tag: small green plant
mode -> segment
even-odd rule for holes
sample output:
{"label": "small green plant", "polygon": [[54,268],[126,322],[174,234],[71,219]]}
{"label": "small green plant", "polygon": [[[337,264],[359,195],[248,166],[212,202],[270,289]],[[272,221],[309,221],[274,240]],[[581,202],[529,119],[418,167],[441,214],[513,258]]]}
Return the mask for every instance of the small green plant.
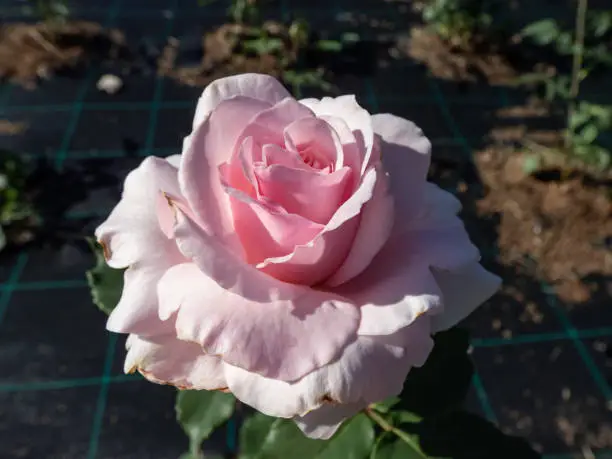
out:
{"label": "small green plant", "polygon": [[11,152],[4,150],[0,150],[0,251],[6,246],[7,242],[4,230],[14,224],[21,222],[34,216],[34,210],[27,197],[26,192],[26,186],[27,170],[26,165],[18,156]]}
{"label": "small green plant", "polygon": [[493,24],[493,14],[498,6],[498,2],[494,0],[430,0],[422,6],[422,18],[441,38],[458,46],[463,46],[472,42],[474,36],[485,33]]}
{"label": "small green plant", "polygon": [[562,31],[555,21],[548,19],[531,24],[523,30],[523,36],[528,36],[536,43],[544,46],[552,44],[560,54],[571,58],[571,74],[535,73],[524,75],[518,79],[518,84],[536,85],[544,88],[546,100],[552,103],[562,102],[566,107],[566,120],[564,130],[564,151],[588,164],[594,165],[601,169],[609,167],[612,160],[612,143],[609,135],[612,130],[612,106],[585,101],[580,99],[580,86],[589,77],[596,65],[612,59],[610,55],[602,59],[604,43],[588,42],[589,26],[595,36],[600,38],[611,32],[612,14],[605,13],[599,17],[588,11],[588,0],[579,0],[576,15],[574,31]]}
{"label": "small green plant", "polygon": [[229,10],[229,14],[233,21],[238,24],[256,24],[259,20],[259,10],[257,4],[257,0],[232,0]]}
{"label": "small green plant", "polygon": [[[312,63],[305,57],[313,52],[326,53],[335,53],[343,51],[346,44],[352,44],[359,40],[359,36],[353,33],[343,35],[340,40],[326,39],[319,39],[312,32],[308,22],[299,18],[286,25],[273,22],[262,22],[259,9],[260,1],[256,0],[232,0],[228,13],[233,23],[242,25],[236,37],[236,53],[261,57],[268,57],[273,56],[278,65],[274,73],[291,88],[294,94],[299,97],[305,87],[312,87],[320,89],[326,92],[333,90],[333,85],[325,80],[325,72],[320,68],[313,68]],[[205,6],[217,0],[198,0],[199,6]]]}
{"label": "small green plant", "polygon": [[56,23],[61,23],[65,22],[69,15],[69,10],[67,0],[30,0],[30,3],[33,3],[40,17],[47,22]]}
{"label": "small green plant", "polygon": [[[603,65],[612,66],[612,51],[609,44],[612,39],[612,11],[603,11],[587,11],[583,23],[584,30],[582,54],[583,63],[586,68],[593,68]],[[576,29],[572,30],[565,25],[551,18],[547,18],[530,24],[521,31],[520,36],[527,39],[540,46],[552,46],[559,55],[571,57],[575,54],[577,45],[575,41]]]}

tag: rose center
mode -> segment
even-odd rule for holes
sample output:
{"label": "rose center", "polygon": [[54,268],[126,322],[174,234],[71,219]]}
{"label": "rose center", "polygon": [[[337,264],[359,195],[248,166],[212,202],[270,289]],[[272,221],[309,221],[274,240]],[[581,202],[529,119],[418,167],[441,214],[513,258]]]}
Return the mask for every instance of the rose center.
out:
{"label": "rose center", "polygon": [[303,162],[311,167],[315,169],[322,170],[328,169],[332,173],[333,167],[329,162],[327,158],[319,154],[311,148],[300,149],[299,154]]}

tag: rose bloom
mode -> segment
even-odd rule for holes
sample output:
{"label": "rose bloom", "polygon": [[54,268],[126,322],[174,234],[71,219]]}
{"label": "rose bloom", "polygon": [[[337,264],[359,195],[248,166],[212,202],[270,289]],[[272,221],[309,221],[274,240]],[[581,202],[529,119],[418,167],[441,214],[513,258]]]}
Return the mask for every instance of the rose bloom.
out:
{"label": "rose bloom", "polygon": [[399,394],[409,370],[424,363],[433,347],[432,334],[455,325],[498,289],[499,279],[480,267],[479,254],[457,216],[461,204],[451,195],[426,180],[432,144],[411,121],[388,114],[371,115],[351,96],[296,101],[272,76],[244,74],[215,81],[206,88],[197,105],[192,132],[184,141],[182,154],[166,158],[148,157],[126,179],[121,200],[96,233],[111,268],[127,268],[122,298],[108,319],[108,330],[128,334],[125,372],[138,371],[151,381],[186,389],[230,391],[241,401],[268,415],[293,419],[307,436],[328,439],[344,420],[374,402]]}

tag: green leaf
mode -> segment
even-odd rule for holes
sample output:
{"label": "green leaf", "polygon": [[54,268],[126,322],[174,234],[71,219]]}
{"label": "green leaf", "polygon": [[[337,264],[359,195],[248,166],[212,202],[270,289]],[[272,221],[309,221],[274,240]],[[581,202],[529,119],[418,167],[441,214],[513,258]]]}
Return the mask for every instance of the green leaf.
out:
{"label": "green leaf", "polygon": [[345,32],[347,33],[343,33],[341,37],[341,41],[345,43],[356,43],[360,41],[360,37],[359,34],[352,32]]}
{"label": "green leaf", "polygon": [[394,396],[387,399],[383,401],[371,405],[372,408],[381,413],[387,413],[391,410],[393,406],[397,405],[401,400],[399,397]]}
{"label": "green leaf", "polygon": [[232,416],[235,406],[235,400],[234,395],[217,391],[211,391],[183,390],[178,392],[175,405],[175,408],[177,420],[189,438],[190,442],[190,453],[195,456],[199,453],[202,442],[208,438],[215,429],[224,423]]}
{"label": "green leaf", "polygon": [[559,36],[561,32],[555,20],[553,19],[543,19],[545,20],[538,21],[528,25],[522,30],[521,35],[531,38],[536,43],[540,45],[547,45],[553,43]]}
{"label": "green leaf", "polygon": [[298,428],[293,421],[288,420],[271,418],[260,414],[256,414],[244,423],[240,431],[241,459],[344,459],[365,459],[372,449],[374,442],[374,427],[371,421],[364,414],[360,414],[347,421],[333,437],[326,441],[308,439]]}
{"label": "green leaf", "polygon": [[518,76],[515,80],[515,84],[520,85],[529,85],[543,83],[549,80],[551,76],[549,76],[544,73],[529,73]]}
{"label": "green leaf", "polygon": [[581,138],[581,142],[588,144],[592,143],[596,140],[599,135],[599,129],[595,124],[591,123],[583,127],[579,134]]}
{"label": "green leaf", "polygon": [[541,166],[541,160],[540,156],[536,155],[527,155],[523,161],[523,170],[526,175],[531,175],[540,170]]}
{"label": "green leaf", "polygon": [[612,28],[612,13],[608,12],[599,11],[589,17],[592,21],[591,27],[593,28],[593,35],[598,38],[602,37],[608,33]]}
{"label": "green leaf", "polygon": [[561,32],[556,40],[556,46],[559,53],[563,55],[570,55],[574,53],[579,51],[574,43],[572,33],[568,32]]}
{"label": "green leaf", "polygon": [[259,55],[273,53],[273,52],[282,50],[284,47],[283,41],[279,38],[273,38],[265,37],[261,38],[249,40],[245,40],[242,44],[243,50],[253,52]]}
{"label": "green leaf", "polygon": [[103,249],[93,238],[86,238],[87,241],[95,256],[95,266],[86,272],[86,276],[94,304],[101,310],[107,314],[110,314],[118,303],[123,289],[123,276],[124,270],[110,268],[106,262]]}
{"label": "green leaf", "polygon": [[334,40],[319,40],[315,46],[320,50],[327,52],[339,52],[343,50],[343,45],[340,41]]}
{"label": "green leaf", "polygon": [[434,336],[435,346],[428,359],[422,367],[412,369],[405,382],[399,407],[423,417],[438,414],[462,404],[469,389],[473,372],[473,365],[467,353],[469,345],[469,335],[463,330],[455,328],[447,331],[438,333]]}
{"label": "green leaf", "polygon": [[414,438],[414,443],[411,444],[401,439],[391,432],[384,432],[379,438],[371,455],[371,459],[428,459],[433,457],[425,454],[418,445],[418,439]]}
{"label": "green leaf", "polygon": [[240,459],[247,459],[256,458],[265,442],[268,435],[277,419],[258,413],[247,419],[242,425],[240,431]]}

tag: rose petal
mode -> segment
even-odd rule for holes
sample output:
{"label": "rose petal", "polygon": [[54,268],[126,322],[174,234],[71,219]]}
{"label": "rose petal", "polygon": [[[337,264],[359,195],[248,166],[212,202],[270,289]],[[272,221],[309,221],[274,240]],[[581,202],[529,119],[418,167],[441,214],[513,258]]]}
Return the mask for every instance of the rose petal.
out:
{"label": "rose petal", "polygon": [[177,170],[168,162],[160,158],[150,157],[143,161],[139,167],[130,173],[126,179],[121,200],[104,223],[97,228],[96,237],[104,245],[109,265],[114,268],[124,268],[129,266],[124,275],[124,288],[119,302],[109,317],[106,327],[111,331],[122,333],[137,333],[149,336],[159,333],[156,295],[149,286],[154,285],[168,268],[184,261],[174,242],[166,237],[159,226],[156,211],[156,200],[160,193],[160,189],[177,190]]}
{"label": "rose petal", "polygon": [[[359,310],[339,296],[298,286],[287,287],[295,291],[290,299],[274,300],[265,303],[252,301],[227,291],[205,275],[194,264],[186,263],[175,267],[168,271],[159,284],[161,311],[177,311],[176,325],[178,339],[199,343],[208,354],[220,355],[224,361],[252,372],[281,380],[294,380],[336,359],[348,343],[355,339],[359,320]],[[276,281],[270,278],[268,288],[273,289]]]}
{"label": "rose petal", "polygon": [[238,253],[240,247],[233,228],[228,198],[221,185],[218,167],[231,158],[240,136],[251,119],[257,114],[269,107],[267,103],[245,97],[237,96],[220,103],[215,109],[193,132],[185,143],[178,176],[181,190],[198,223],[203,227],[208,234],[213,235],[222,243]]}
{"label": "rose petal", "polygon": [[389,335],[407,326],[426,313],[433,313],[441,308],[441,292],[427,264],[411,254],[409,241],[400,237],[390,239],[364,272],[347,283],[333,290],[341,295],[346,296],[361,307],[362,317],[359,331],[359,335]]}
{"label": "rose petal", "polygon": [[176,189],[177,177],[177,169],[164,159],[155,157],[148,157],[134,170],[127,175],[121,199],[109,216],[95,231],[96,238],[104,245],[108,264],[113,268],[118,269],[124,268],[147,257],[151,244],[165,243],[165,247],[171,248],[171,244],[164,240],[164,235],[159,231],[157,216],[155,210],[155,203],[160,189]]}
{"label": "rose petal", "polygon": [[268,75],[248,73],[217,79],[207,86],[199,100],[194,117],[193,126],[194,131],[199,126],[220,103],[235,96],[243,96],[247,97],[265,102],[269,105],[273,105],[290,96],[290,93],[280,84],[278,80]]}
{"label": "rose petal", "polygon": [[392,196],[387,194],[388,185],[388,178],[380,168],[377,172],[377,180],[372,199],[364,205],[361,215],[360,223],[353,244],[347,257],[339,269],[324,283],[332,287],[338,286],[348,281],[363,272],[370,264],[372,260],[385,244],[390,236],[394,220],[394,206]]}
{"label": "rose petal", "polygon": [[253,199],[239,191],[228,188],[226,190],[230,196],[231,207],[234,220],[235,230],[242,244],[245,255],[245,262],[254,265],[264,262],[268,258],[284,256],[293,252],[297,246],[309,243],[318,234],[323,230],[324,226],[300,215],[273,208]]}
{"label": "rose petal", "polygon": [[311,109],[317,117],[331,116],[343,119],[354,134],[358,132],[363,142],[363,148],[358,149],[364,154],[361,160],[361,176],[372,166],[375,165],[371,160],[373,154],[374,140],[374,134],[371,117],[369,113],[359,105],[354,95],[345,95],[335,98],[324,97],[320,100],[316,99],[306,99],[300,100],[300,103]]}
{"label": "rose petal", "polygon": [[430,336],[429,316],[399,332],[403,338],[389,337],[390,341],[406,342],[406,349],[376,337],[362,337],[347,346],[339,359],[321,368],[316,369],[299,380],[292,382],[287,382],[268,378],[231,365],[226,365],[226,378],[230,389],[238,399],[267,415],[288,418],[299,416],[305,416],[310,412],[328,403],[345,404],[360,402],[372,403],[400,393],[406,376],[411,367],[422,364],[430,353],[433,343]]}
{"label": "rose petal", "polygon": [[385,169],[391,173],[390,190],[395,199],[396,227],[397,231],[401,231],[408,224],[423,207],[423,191],[430,162],[431,143],[423,134],[422,130],[413,123],[405,119],[388,114],[372,115],[372,121],[375,133],[381,136],[382,161]]}
{"label": "rose petal", "polygon": [[263,166],[270,166],[275,165],[288,167],[293,169],[297,169],[307,171],[312,169],[307,165],[295,151],[290,151],[277,145],[269,144],[265,144],[262,150],[263,162]]}
{"label": "rose petal", "polygon": [[357,140],[355,136],[348,126],[346,122],[341,118],[323,115],[321,119],[325,120],[337,135],[342,145],[343,153],[342,162],[337,161],[336,168],[344,167],[348,167],[355,172],[355,179],[352,188],[356,188],[360,182],[356,172],[361,170],[362,158],[365,157],[365,151],[361,151],[361,145]]}
{"label": "rose petal", "polygon": [[271,278],[247,263],[243,259],[238,257],[225,246],[209,235],[180,209],[176,209],[174,232],[179,249],[186,259],[191,260],[197,265],[200,270],[222,287],[232,293],[257,302],[267,302],[279,299],[290,300],[296,293],[295,286],[281,282]]}
{"label": "rose petal", "polygon": [[332,170],[341,168],[344,162],[342,145],[338,135],[327,122],[322,119],[311,117],[296,120],[284,129],[285,138],[290,139],[290,145],[298,151],[306,163],[311,165],[317,169],[322,169],[329,168]]}
{"label": "rose petal", "polygon": [[409,229],[404,232],[404,236],[409,245],[408,250],[414,257],[418,258],[427,265],[448,270],[452,270],[479,260],[480,254],[477,248],[473,245],[461,219],[456,214],[461,210],[461,204],[455,197],[431,183],[426,183],[423,189],[423,203],[422,210],[406,225]]}
{"label": "rose petal", "polygon": [[376,170],[371,169],[366,175],[357,191],[346,201],[338,209],[322,231],[308,244],[296,246],[292,253],[284,257],[268,258],[257,267],[272,276],[288,282],[312,285],[322,282],[336,271],[346,258],[352,245],[358,228],[360,215],[364,205],[372,199],[377,178]]}
{"label": "rose petal", "polygon": [[341,426],[345,420],[352,417],[370,405],[366,402],[361,401],[359,402],[344,404],[325,404],[303,416],[299,416],[293,419],[297,425],[304,434],[310,438],[323,440],[327,440],[331,438]]}
{"label": "rose petal", "polygon": [[226,184],[254,198],[259,195],[258,185],[254,173],[253,166],[261,152],[257,151],[259,146],[255,142],[253,137],[246,137],[242,143],[234,160],[230,163],[222,164],[219,168],[222,183]]}
{"label": "rose petal", "polygon": [[274,165],[266,168],[260,167],[255,170],[262,195],[279,204],[289,213],[299,215],[319,224],[325,225],[347,198],[347,185],[351,178],[352,171],[348,168],[342,168],[329,174],[288,168],[284,166]]}
{"label": "rose petal", "polygon": [[501,279],[483,268],[479,263],[472,263],[454,271],[433,270],[433,274],[442,291],[444,299],[444,311],[432,317],[432,327],[435,332],[450,328],[466,317],[480,305],[494,295],[501,285]]}
{"label": "rose petal", "polygon": [[150,381],[160,384],[169,384],[182,389],[211,390],[227,389],[227,384],[225,380],[222,361],[218,357],[206,355],[197,344],[179,341],[174,335],[166,335],[156,338],[154,343],[136,335],[130,335],[126,344],[128,351],[123,369],[127,373],[138,371]]}

